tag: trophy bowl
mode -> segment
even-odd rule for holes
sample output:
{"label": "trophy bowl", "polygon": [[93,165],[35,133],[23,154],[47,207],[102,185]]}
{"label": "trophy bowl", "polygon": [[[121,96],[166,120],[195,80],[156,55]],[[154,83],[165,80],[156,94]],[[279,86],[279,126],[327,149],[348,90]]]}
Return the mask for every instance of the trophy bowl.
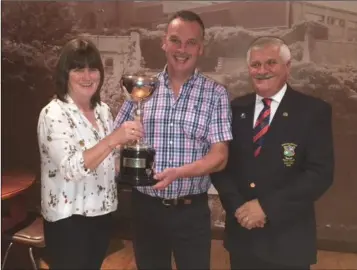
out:
{"label": "trophy bowl", "polygon": [[[153,178],[155,166],[155,156],[156,152],[154,148],[148,145],[141,140],[131,144],[127,144],[121,147],[119,160],[120,166],[116,179],[118,184],[133,186],[150,186],[158,182]],[[141,75],[123,75],[120,81],[120,84],[126,99],[134,103],[134,108],[135,118],[142,122],[143,112],[143,103],[150,98],[157,88],[159,81],[155,76]]]}

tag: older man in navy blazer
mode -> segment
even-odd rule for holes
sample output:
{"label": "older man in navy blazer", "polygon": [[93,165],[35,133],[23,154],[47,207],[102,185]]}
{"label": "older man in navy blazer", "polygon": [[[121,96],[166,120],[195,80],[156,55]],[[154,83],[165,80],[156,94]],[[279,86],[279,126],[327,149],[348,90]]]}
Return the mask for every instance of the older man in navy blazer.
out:
{"label": "older man in navy blazer", "polygon": [[211,175],[212,181],[219,194],[226,213],[226,230],[225,247],[229,250],[232,269],[309,269],[316,261],[316,225],[314,209],[314,203],[332,185],[333,177],[334,159],[331,120],[331,106],[324,101],[305,95],[294,90],[287,84],[291,61],[291,54],[289,48],[281,39],[274,37],[260,37],[252,43],[247,54],[248,67],[255,93],[240,97],[232,101],[233,118],[232,122],[233,140],[230,144],[229,160],[225,170]]}

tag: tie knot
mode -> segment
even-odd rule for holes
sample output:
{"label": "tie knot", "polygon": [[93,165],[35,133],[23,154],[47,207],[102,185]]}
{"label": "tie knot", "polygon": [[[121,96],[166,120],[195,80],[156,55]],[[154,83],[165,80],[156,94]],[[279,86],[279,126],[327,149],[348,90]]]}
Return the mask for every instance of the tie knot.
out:
{"label": "tie knot", "polygon": [[263,100],[262,101],[265,107],[270,107],[272,100],[271,98],[263,98]]}

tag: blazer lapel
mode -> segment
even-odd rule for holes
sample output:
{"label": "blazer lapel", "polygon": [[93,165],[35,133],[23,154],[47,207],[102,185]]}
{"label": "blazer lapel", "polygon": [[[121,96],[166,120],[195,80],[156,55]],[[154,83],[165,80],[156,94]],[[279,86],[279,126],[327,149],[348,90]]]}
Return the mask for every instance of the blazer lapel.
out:
{"label": "blazer lapel", "polygon": [[253,157],[253,124],[255,104],[255,94],[251,94],[244,99],[241,103],[233,106],[233,123],[232,121],[233,135],[235,136],[234,141],[240,141],[240,142],[248,152],[252,152],[251,157]]}

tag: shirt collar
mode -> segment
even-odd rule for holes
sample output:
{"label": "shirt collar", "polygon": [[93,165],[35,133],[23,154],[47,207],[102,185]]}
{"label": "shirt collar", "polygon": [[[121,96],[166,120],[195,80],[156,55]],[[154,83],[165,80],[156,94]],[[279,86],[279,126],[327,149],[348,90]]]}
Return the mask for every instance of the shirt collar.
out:
{"label": "shirt collar", "polygon": [[[271,99],[279,104],[280,104],[281,101],[284,96],[287,89],[287,84],[285,83],[283,87],[274,95],[270,97]],[[263,97],[259,96],[261,95],[256,94],[256,103],[261,102],[262,102]]]}
{"label": "shirt collar", "polygon": [[68,102],[65,103],[67,103],[69,108],[73,109],[78,110],[78,108],[76,104],[75,104],[73,100],[69,94],[67,94],[64,96],[64,100]]}
{"label": "shirt collar", "polygon": [[[165,85],[169,85],[169,78],[168,73],[167,64],[166,64],[163,70],[163,76],[165,83]],[[196,67],[194,71],[194,72],[189,78],[186,82],[186,83],[195,81],[195,80],[197,77],[199,73],[198,69]]]}
{"label": "shirt collar", "polygon": [[64,98],[69,104],[74,104],[74,102],[70,95],[68,94],[66,94]]}
{"label": "shirt collar", "polygon": [[[78,112],[80,111],[78,107],[69,94],[66,94],[64,98],[67,102],[67,106],[73,111],[77,111]],[[96,115],[96,116],[100,114],[99,106],[96,105],[94,109],[94,111]]]}

